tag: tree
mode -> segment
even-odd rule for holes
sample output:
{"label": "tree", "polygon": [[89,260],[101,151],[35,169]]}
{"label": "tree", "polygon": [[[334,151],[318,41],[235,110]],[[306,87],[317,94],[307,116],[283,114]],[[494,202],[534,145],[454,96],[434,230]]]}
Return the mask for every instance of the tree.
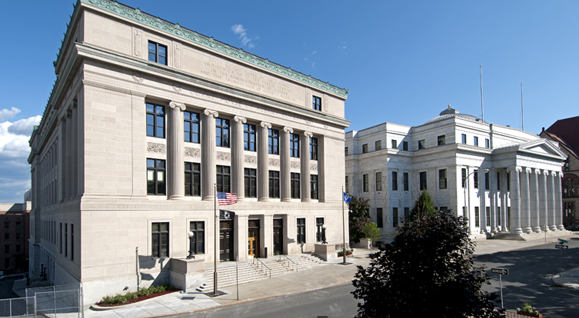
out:
{"label": "tree", "polygon": [[437,211],[430,195],[425,189],[416,201],[414,207],[412,208],[410,218],[413,219],[417,217],[431,216],[437,213]]}
{"label": "tree", "polygon": [[362,229],[369,221],[370,223],[369,208],[370,208],[368,199],[360,198],[353,196],[351,201],[349,203],[349,233],[350,241],[354,243],[358,243],[362,237],[364,239],[364,234],[362,233]]}
{"label": "tree", "polygon": [[472,256],[475,244],[469,239],[467,223],[463,217],[454,216],[450,210],[438,213],[417,217],[399,227],[398,232],[393,241],[378,252],[371,255],[371,261],[368,268],[359,267],[352,284],[356,289],[353,293],[355,298],[364,301],[359,303],[357,317],[500,317],[499,313],[494,311],[493,301],[497,298],[497,294],[490,294],[481,290],[483,284],[490,284],[483,267],[475,267]]}
{"label": "tree", "polygon": [[376,223],[372,222],[368,222],[362,227],[361,231],[363,235],[364,238],[367,238],[371,240],[371,242],[375,242],[379,241],[382,237],[382,229],[378,228]]}

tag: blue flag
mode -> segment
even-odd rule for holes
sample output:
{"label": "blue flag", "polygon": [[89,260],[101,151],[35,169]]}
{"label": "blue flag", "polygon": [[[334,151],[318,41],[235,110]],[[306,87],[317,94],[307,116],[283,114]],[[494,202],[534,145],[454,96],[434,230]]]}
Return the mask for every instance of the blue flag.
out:
{"label": "blue flag", "polygon": [[344,202],[349,203],[352,199],[352,197],[348,194],[344,192],[343,193],[343,198]]}

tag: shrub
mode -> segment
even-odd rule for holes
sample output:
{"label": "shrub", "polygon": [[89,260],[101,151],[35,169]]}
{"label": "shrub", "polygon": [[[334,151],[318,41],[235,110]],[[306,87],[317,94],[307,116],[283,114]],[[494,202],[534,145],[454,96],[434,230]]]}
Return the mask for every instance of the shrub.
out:
{"label": "shrub", "polygon": [[103,297],[101,301],[97,304],[106,305],[110,305],[123,304],[132,300],[135,300],[143,296],[148,296],[152,294],[158,293],[162,293],[176,290],[176,288],[168,284],[164,285],[158,286],[151,286],[148,288],[142,289],[137,292],[131,292],[124,294],[126,295],[117,294],[113,296],[108,295]]}

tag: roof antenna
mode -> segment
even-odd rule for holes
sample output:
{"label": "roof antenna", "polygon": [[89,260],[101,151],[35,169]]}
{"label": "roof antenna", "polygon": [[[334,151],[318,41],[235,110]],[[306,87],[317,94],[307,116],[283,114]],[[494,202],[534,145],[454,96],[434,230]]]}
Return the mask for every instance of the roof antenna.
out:
{"label": "roof antenna", "polygon": [[481,106],[482,120],[484,123],[484,112],[483,95],[483,91],[482,74],[482,65],[480,65],[480,79],[481,97]]}
{"label": "roof antenna", "polygon": [[522,129],[524,132],[524,113],[523,96],[523,84],[521,81],[521,104],[522,120]]}

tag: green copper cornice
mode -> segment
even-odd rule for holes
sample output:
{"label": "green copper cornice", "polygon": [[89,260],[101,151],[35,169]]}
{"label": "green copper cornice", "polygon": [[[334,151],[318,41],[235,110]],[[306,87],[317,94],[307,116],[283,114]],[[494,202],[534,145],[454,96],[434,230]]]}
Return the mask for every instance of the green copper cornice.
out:
{"label": "green copper cornice", "polygon": [[79,0],[80,2],[85,3],[145,25],[149,26],[200,45],[254,65],[282,75],[343,97],[347,99],[348,90],[330,84],[293,70],[239,49],[200,34],[182,27],[178,24],[174,24],[142,12],[138,8],[136,9],[120,4],[116,1],[104,0]]}

